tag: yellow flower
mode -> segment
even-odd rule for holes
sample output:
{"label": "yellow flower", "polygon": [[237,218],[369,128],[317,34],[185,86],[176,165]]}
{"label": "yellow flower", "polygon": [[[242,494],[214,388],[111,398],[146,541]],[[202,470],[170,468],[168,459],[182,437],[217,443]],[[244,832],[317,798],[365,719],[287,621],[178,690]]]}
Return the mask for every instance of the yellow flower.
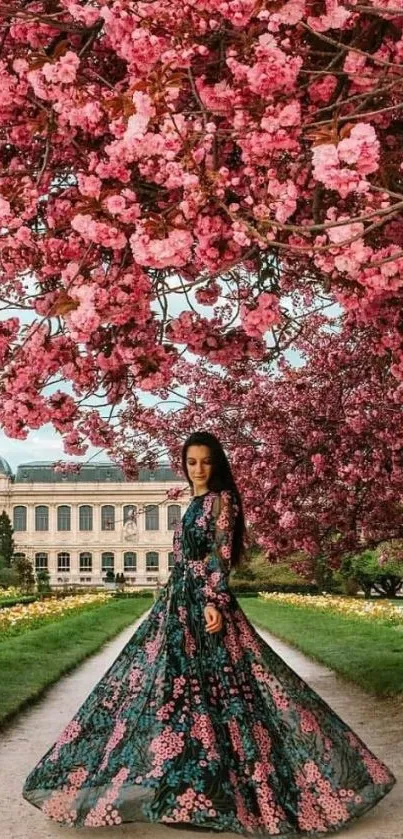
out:
{"label": "yellow flower", "polygon": [[10,598],[14,598],[22,596],[22,592],[20,588],[11,586],[9,587],[4,589],[0,589],[0,598],[1,600]]}
{"label": "yellow flower", "polygon": [[352,617],[360,618],[398,627],[403,626],[403,609],[396,605],[386,602],[360,600],[350,597],[343,597],[329,594],[319,595],[305,595],[274,592],[259,592],[259,597],[268,602],[272,600],[280,603],[289,604],[297,607],[315,609],[320,611],[337,613]]}
{"label": "yellow flower", "polygon": [[109,593],[100,592],[81,595],[72,595],[61,598],[52,597],[45,600],[26,604],[18,604],[12,607],[0,609],[0,633],[7,634],[15,627],[28,629],[36,627],[53,619],[57,619],[69,613],[93,606],[104,604],[114,596]]}

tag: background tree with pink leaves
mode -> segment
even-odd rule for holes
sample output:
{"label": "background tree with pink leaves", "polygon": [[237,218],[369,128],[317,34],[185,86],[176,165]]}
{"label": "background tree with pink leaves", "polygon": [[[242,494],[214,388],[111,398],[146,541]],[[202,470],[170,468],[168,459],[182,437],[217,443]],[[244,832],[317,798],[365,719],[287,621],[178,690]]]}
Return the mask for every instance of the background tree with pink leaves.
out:
{"label": "background tree with pink leaves", "polygon": [[[282,359],[275,373],[257,372],[252,361],[248,367],[235,363],[223,374],[209,370],[204,361],[183,374],[189,383],[183,409],[173,412],[165,424],[165,442],[179,467],[181,442],[193,429],[205,425],[228,441],[254,536],[273,563],[301,551],[301,556],[295,560],[295,569],[312,579],[318,557],[324,557],[330,568],[336,571],[344,554],[368,548],[372,549],[388,540],[401,540],[403,536],[402,504],[403,484],[403,441],[400,405],[390,398],[391,374],[386,374],[383,360],[371,353],[370,340],[365,336],[330,333],[326,325],[321,331],[316,323],[314,332],[297,342],[305,363],[299,369]],[[156,410],[143,415],[142,431],[158,438],[165,416]],[[130,414],[124,420],[130,424]]]}
{"label": "background tree with pink leaves", "polygon": [[[398,523],[400,432],[395,421],[401,411],[403,370],[402,273],[403,259],[402,118],[403,1],[277,0],[193,0],[187,2],[18,1],[1,7],[0,108],[1,223],[0,422],[7,435],[24,439],[29,430],[50,422],[63,437],[67,454],[85,455],[88,443],[101,447],[132,476],[140,463],[152,466],[158,457],[149,440],[177,442],[166,428],[186,429],[193,407],[171,417],[140,402],[145,392],[167,403],[178,388],[197,392],[204,405],[203,424],[212,425],[226,439],[240,474],[246,473],[244,437],[250,433],[250,452],[273,436],[264,507],[259,525],[265,549],[282,552],[297,540],[312,552],[338,528],[347,547],[364,527],[378,539],[379,520],[394,533]],[[247,505],[252,518],[259,514],[260,468],[248,472]],[[336,302],[343,310],[333,331],[334,351],[323,334],[326,309]],[[294,372],[283,359],[289,347],[305,350],[306,368]],[[240,429],[235,436],[224,420],[237,395]],[[298,469],[298,453],[309,464],[306,499]],[[346,393],[353,401],[356,431],[343,415]],[[213,388],[226,371],[220,417]],[[312,449],[312,436],[323,430],[325,451]],[[315,424],[315,412],[325,406],[328,414]],[[278,404],[278,416],[262,408]],[[367,433],[375,456],[367,457]]]}

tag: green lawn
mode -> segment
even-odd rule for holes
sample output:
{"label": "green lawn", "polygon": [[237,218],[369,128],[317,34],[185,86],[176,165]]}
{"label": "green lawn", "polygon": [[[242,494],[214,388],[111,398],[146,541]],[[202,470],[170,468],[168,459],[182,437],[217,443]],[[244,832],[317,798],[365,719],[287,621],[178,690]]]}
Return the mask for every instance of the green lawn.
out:
{"label": "green lawn", "polygon": [[66,616],[65,620],[52,623],[5,641],[0,647],[0,725],[9,719],[25,706],[30,704],[65,673],[71,670],[87,657],[97,651],[102,645],[140,617],[144,612],[152,606],[153,600],[149,594],[142,597],[122,598],[103,605],[96,609]]}
{"label": "green lawn", "polygon": [[250,620],[297,648],[309,657],[324,664],[348,680],[355,683],[367,692],[379,696],[392,696],[403,693],[403,633],[396,628],[384,626],[376,623],[329,613],[322,614],[313,609],[297,607],[272,601],[270,603],[258,598],[243,598],[239,596],[238,601]]}

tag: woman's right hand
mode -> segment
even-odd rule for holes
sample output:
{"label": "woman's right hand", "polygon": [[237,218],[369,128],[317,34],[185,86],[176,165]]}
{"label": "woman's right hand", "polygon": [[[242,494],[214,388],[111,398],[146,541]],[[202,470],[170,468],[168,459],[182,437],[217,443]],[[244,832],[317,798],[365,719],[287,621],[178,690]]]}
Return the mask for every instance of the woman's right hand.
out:
{"label": "woman's right hand", "polygon": [[206,631],[209,633],[214,633],[221,630],[223,625],[223,620],[221,612],[213,605],[209,605],[204,608],[204,615],[206,622]]}

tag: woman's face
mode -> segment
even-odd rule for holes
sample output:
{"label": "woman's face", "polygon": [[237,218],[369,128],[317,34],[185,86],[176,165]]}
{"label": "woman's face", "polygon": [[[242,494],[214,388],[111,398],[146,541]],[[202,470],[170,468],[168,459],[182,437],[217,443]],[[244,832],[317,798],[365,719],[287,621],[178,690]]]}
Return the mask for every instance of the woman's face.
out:
{"label": "woman's face", "polygon": [[208,483],[213,471],[213,466],[211,454],[209,447],[204,445],[190,445],[187,451],[186,458],[186,463],[189,477],[193,485],[196,494],[200,494],[208,489]]}

